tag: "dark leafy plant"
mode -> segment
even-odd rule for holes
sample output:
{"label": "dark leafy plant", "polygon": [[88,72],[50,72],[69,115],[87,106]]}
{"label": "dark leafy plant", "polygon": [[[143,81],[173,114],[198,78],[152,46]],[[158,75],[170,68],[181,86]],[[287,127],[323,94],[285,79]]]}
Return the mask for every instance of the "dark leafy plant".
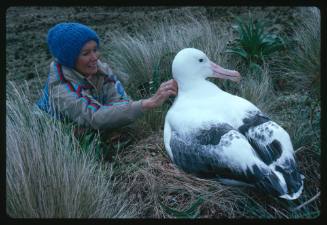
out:
{"label": "dark leafy plant", "polygon": [[237,25],[233,26],[233,27],[239,35],[239,37],[232,41],[227,48],[226,52],[234,54],[240,56],[246,62],[249,67],[255,69],[264,62],[265,59],[273,53],[280,50],[284,48],[284,40],[280,37],[274,34],[270,34],[265,31],[265,28],[263,23],[259,21],[255,21],[250,17],[249,21],[236,17]]}
{"label": "dark leafy plant", "polygon": [[199,210],[199,209],[204,201],[204,200],[200,195],[197,200],[193,202],[191,206],[187,209],[181,211],[167,206],[160,202],[159,202],[162,208],[163,206],[164,211],[168,214],[174,217],[179,219],[184,218],[193,219],[198,217],[200,213]]}

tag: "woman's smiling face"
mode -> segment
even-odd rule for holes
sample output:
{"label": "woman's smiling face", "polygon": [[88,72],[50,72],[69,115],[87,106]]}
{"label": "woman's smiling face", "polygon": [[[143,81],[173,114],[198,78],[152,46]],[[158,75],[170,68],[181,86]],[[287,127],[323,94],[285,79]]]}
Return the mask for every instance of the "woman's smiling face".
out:
{"label": "woman's smiling face", "polygon": [[99,54],[97,44],[95,41],[91,40],[86,43],[81,50],[81,51],[76,61],[75,69],[86,77],[94,75],[97,71],[98,70],[97,61],[99,57]]}

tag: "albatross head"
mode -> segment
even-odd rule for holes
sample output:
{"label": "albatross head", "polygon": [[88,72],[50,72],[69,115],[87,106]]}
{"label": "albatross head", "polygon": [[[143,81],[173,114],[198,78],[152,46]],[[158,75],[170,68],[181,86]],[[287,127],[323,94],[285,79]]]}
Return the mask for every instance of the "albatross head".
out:
{"label": "albatross head", "polygon": [[199,50],[194,48],[186,48],[178,52],[173,61],[172,66],[172,71],[174,79],[180,82],[187,80],[194,80],[205,79],[209,77],[221,78],[222,79],[228,79],[237,82],[240,80],[240,75],[237,71],[225,69],[211,61],[206,55],[206,54]]}

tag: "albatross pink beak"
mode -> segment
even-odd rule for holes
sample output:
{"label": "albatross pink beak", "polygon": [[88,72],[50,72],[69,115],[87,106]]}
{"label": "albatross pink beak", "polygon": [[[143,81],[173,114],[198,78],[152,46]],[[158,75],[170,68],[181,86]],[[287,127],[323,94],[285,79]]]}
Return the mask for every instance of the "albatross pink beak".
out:
{"label": "albatross pink beak", "polygon": [[213,77],[221,78],[222,79],[227,79],[231,80],[235,82],[239,82],[241,78],[240,73],[234,70],[231,70],[225,69],[218,65],[210,61],[211,67],[213,71],[214,72]]}

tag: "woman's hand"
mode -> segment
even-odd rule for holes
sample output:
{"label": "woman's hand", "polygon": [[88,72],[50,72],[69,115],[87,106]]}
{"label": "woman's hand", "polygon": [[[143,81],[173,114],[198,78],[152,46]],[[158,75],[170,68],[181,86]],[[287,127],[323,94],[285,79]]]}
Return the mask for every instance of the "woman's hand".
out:
{"label": "woman's hand", "polygon": [[151,109],[160,106],[171,96],[176,96],[178,88],[177,83],[175,80],[172,79],[168,81],[162,83],[156,93],[151,97],[142,101],[142,107],[145,109]]}

